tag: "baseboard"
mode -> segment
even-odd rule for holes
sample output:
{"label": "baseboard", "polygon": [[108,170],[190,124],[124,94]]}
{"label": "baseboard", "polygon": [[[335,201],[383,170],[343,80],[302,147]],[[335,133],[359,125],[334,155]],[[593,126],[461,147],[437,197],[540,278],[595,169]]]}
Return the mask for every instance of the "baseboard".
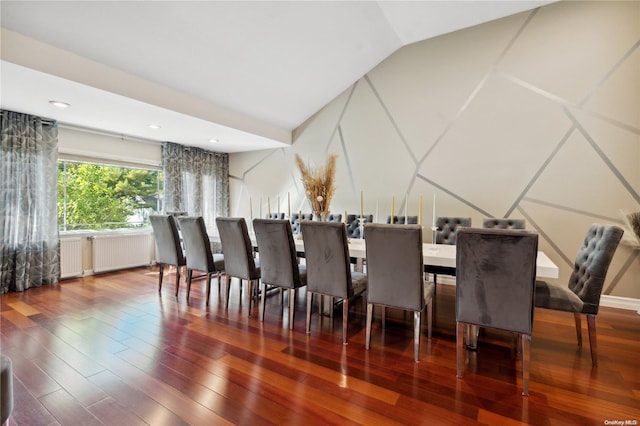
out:
{"label": "baseboard", "polygon": [[87,276],[94,275],[94,273],[93,269],[87,269],[89,270],[84,270],[82,276]]}
{"label": "baseboard", "polygon": [[640,299],[631,298],[615,296],[606,295],[602,295],[601,298],[600,305],[605,307],[609,307],[630,310],[635,310],[640,315]]}

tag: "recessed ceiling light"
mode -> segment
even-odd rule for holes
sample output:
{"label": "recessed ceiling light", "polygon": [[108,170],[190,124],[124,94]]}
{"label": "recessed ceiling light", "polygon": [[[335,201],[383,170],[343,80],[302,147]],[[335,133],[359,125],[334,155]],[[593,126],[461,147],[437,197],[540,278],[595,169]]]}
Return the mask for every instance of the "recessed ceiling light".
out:
{"label": "recessed ceiling light", "polygon": [[71,106],[70,104],[62,101],[52,100],[50,100],[49,103],[54,106],[60,108],[67,108]]}
{"label": "recessed ceiling light", "polygon": [[155,130],[156,129],[160,129],[161,127],[160,125],[154,124],[149,124],[148,127]]}
{"label": "recessed ceiling light", "polygon": [[219,141],[218,139],[212,138],[208,140],[210,141],[208,142],[213,143],[218,143]]}

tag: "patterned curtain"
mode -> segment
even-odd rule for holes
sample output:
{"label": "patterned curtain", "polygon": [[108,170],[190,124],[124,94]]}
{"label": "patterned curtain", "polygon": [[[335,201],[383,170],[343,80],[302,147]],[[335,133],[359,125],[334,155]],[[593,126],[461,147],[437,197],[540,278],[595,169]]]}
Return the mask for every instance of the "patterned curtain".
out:
{"label": "patterned curtain", "polygon": [[41,118],[4,110],[0,110],[1,151],[0,156],[0,233],[2,240],[0,251],[0,290],[2,294],[8,291],[23,291],[29,288],[57,282],[60,276],[59,245],[56,210],[57,188],[58,133],[57,124]]}
{"label": "patterned curtain", "polygon": [[216,232],[215,220],[217,216],[229,216],[229,181],[228,154],[208,151],[202,149],[165,142],[163,146],[163,153],[162,158],[164,182],[164,200],[163,204],[165,212],[176,211],[185,211],[191,216],[202,216],[210,233]]}

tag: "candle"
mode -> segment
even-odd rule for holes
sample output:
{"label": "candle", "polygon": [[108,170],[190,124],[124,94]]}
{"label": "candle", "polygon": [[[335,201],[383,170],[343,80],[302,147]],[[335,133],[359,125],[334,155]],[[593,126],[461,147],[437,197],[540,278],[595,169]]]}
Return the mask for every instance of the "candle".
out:
{"label": "candle", "polygon": [[288,192],[288,211],[287,211],[289,219],[291,216],[291,207],[290,196],[290,192]]}
{"label": "candle", "polygon": [[300,209],[299,213],[298,222],[301,223],[302,219],[302,212]]}
{"label": "candle", "polygon": [[259,218],[262,218],[262,197],[260,197],[259,206]]}
{"label": "candle", "polygon": [[249,200],[250,216],[250,220],[252,223],[253,218],[252,213],[252,201],[251,196]]}
{"label": "candle", "polygon": [[434,192],[433,199],[433,222],[432,226],[435,227],[436,225],[436,195]]}
{"label": "candle", "polygon": [[376,199],[376,203],[375,218],[375,222],[378,223],[379,221],[379,201],[380,200]]}
{"label": "candle", "polygon": [[418,224],[421,225],[422,225],[422,196],[420,196],[419,199],[419,205]]}
{"label": "candle", "polygon": [[348,219],[347,210],[345,210],[344,213],[344,221],[345,225],[349,226],[348,225]]}
{"label": "candle", "polygon": [[408,224],[408,194],[406,194],[405,197],[405,224]]}
{"label": "candle", "polygon": [[390,224],[394,224],[394,220],[395,204],[395,198],[393,195],[392,198],[391,213],[390,220]]}
{"label": "candle", "polygon": [[360,218],[364,217],[363,216],[363,191],[361,191],[360,196]]}
{"label": "candle", "polygon": [[276,218],[279,219],[280,219],[280,196],[278,196],[277,201],[277,213]]}
{"label": "candle", "polygon": [[270,205],[270,198],[269,196],[267,201],[268,201],[267,205],[268,203],[268,218],[271,218]]}

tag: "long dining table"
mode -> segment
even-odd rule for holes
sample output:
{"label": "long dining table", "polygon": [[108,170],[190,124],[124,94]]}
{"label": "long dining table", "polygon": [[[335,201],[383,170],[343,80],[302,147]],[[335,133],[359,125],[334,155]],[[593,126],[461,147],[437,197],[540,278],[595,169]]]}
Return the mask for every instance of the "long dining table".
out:
{"label": "long dining table", "polygon": [[[426,268],[432,267],[437,269],[439,273],[446,273],[451,275],[455,275],[456,263],[456,246],[439,244],[423,243],[423,260]],[[536,274],[538,278],[559,278],[559,267],[542,251],[538,251],[537,255]],[[349,256],[359,259],[366,259],[366,239],[350,239],[348,244]],[[295,239],[296,250],[301,253],[304,253],[304,239]]]}

